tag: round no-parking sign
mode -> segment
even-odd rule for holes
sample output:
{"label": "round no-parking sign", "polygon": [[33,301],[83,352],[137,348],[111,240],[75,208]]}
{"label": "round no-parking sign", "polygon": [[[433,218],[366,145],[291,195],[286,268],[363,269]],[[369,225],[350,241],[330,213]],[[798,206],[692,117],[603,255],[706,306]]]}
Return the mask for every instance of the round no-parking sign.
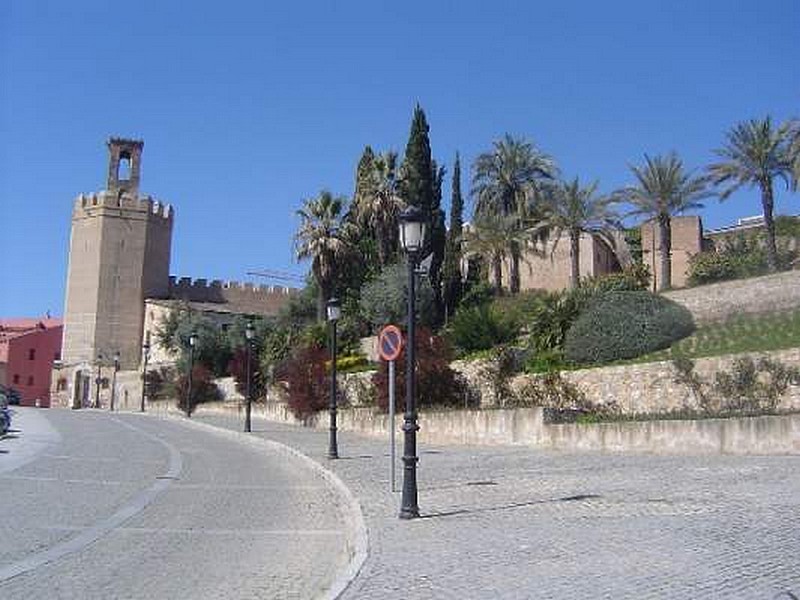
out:
{"label": "round no-parking sign", "polygon": [[381,330],[378,339],[378,353],[384,360],[390,362],[396,360],[400,354],[403,344],[403,337],[399,328],[393,325],[388,325]]}

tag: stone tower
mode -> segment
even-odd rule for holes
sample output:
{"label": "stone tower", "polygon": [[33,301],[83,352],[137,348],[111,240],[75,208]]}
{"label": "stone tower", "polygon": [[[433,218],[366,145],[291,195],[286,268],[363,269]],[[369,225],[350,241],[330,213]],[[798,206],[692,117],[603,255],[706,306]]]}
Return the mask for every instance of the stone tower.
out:
{"label": "stone tower", "polygon": [[169,271],[173,214],[171,207],[139,193],[143,141],[112,138],[108,140],[109,160],[106,189],[90,195],[80,195],[75,203],[72,215],[62,354],[63,367],[90,368],[102,354],[102,363],[108,365],[115,352],[120,352],[120,369],[136,369],[140,361],[145,298],[164,298],[169,294]]}

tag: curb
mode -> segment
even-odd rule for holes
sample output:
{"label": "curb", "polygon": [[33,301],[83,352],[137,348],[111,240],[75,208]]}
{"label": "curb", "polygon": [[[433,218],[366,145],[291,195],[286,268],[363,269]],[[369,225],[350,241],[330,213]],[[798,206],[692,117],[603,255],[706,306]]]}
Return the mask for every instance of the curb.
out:
{"label": "curb", "polygon": [[349,542],[350,558],[346,567],[340,572],[327,589],[322,591],[318,598],[320,600],[335,600],[343,594],[360,572],[367,558],[369,545],[368,533],[359,501],[341,479],[334,473],[307,455],[287,445],[240,432],[186,419],[179,419],[175,416],[167,414],[167,416],[151,415],[156,418],[167,418],[195,428],[262,448],[267,447],[280,454],[285,454],[298,459],[306,464],[318,475],[334,487],[344,500],[343,504],[346,527],[350,530],[352,538]]}

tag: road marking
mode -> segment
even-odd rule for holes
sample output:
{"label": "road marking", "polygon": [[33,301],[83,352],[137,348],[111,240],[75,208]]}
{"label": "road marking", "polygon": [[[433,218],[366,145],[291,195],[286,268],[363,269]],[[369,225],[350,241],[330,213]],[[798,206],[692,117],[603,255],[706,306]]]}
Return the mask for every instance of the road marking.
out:
{"label": "road marking", "polygon": [[243,484],[208,484],[176,483],[173,487],[177,489],[220,490],[232,490],[274,491],[278,492],[295,491],[313,491],[328,490],[328,486],[314,485],[277,486],[273,485]]}
{"label": "road marking", "polygon": [[[113,531],[126,533],[157,534],[180,534],[199,535],[220,536],[241,535],[248,536],[252,535],[271,536],[338,536],[345,535],[346,531],[339,529],[233,529],[174,528],[126,527],[118,527]],[[86,528],[70,526],[49,526],[39,528],[48,531],[82,531]]]}
{"label": "road marking", "polygon": [[116,486],[129,484],[133,484],[136,482],[124,481],[98,480],[80,479],[63,479],[51,477],[16,476],[0,476],[0,480],[34,481],[37,482],[55,482],[63,484],[96,485],[105,485]]}
{"label": "road marking", "polygon": [[[109,517],[83,530],[74,537],[54,545],[46,549],[28,556],[23,559],[0,568],[0,583],[81,550],[118,527],[143,510],[172,485],[172,479],[157,479],[155,483],[135,496],[131,501],[121,507]],[[172,478],[179,476],[183,467],[181,454],[173,445],[158,437],[118,419],[112,418],[117,423],[163,445],[169,451],[169,460],[167,472],[162,476]]]}

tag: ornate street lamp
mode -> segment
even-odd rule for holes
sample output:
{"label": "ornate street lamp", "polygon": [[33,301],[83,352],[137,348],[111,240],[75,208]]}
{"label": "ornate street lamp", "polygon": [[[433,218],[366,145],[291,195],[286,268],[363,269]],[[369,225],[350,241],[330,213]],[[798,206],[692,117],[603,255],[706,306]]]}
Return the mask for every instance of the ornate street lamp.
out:
{"label": "ornate street lamp", "polygon": [[140,412],[145,412],[145,407],[146,387],[147,383],[146,379],[147,375],[147,368],[150,352],[150,339],[149,332],[147,332],[143,346],[143,359],[142,378],[141,401]]}
{"label": "ornate street lamp", "polygon": [[329,406],[330,416],[328,459],[338,459],[337,428],[336,422],[337,414],[337,385],[336,381],[337,371],[337,367],[336,363],[337,357],[337,322],[341,315],[340,303],[337,299],[333,298],[327,302],[327,318],[330,325],[330,335],[331,373],[330,402]]}
{"label": "ornate street lamp", "polygon": [[187,379],[187,392],[185,408],[186,416],[191,418],[192,405],[191,407],[192,399],[192,382],[194,358],[194,349],[197,342],[197,337],[195,333],[191,333],[188,340],[189,341],[190,357],[189,367]]}
{"label": "ornate street lamp", "polygon": [[95,404],[95,408],[100,408],[100,396],[101,374],[101,363],[103,359],[103,355],[98,353],[97,358],[97,372],[95,380],[96,385]]}
{"label": "ornate street lamp", "polygon": [[252,365],[251,354],[252,346],[255,330],[252,321],[248,321],[245,329],[246,345],[246,407],[244,429],[245,432],[251,432],[251,418],[252,396]]}
{"label": "ornate street lamp", "polygon": [[404,433],[403,480],[401,507],[399,518],[404,519],[411,519],[419,517],[416,471],[418,460],[416,449],[416,434],[418,430],[416,406],[415,339],[415,271],[424,242],[426,229],[424,216],[421,210],[413,206],[409,206],[399,214],[399,231],[401,244],[407,255],[408,271],[408,313],[406,355],[406,399],[403,429]]}
{"label": "ornate street lamp", "polygon": [[110,411],[114,411],[115,407],[116,393],[116,388],[117,374],[119,370],[120,366],[120,354],[118,350],[113,356],[113,368],[112,384],[110,404]]}

